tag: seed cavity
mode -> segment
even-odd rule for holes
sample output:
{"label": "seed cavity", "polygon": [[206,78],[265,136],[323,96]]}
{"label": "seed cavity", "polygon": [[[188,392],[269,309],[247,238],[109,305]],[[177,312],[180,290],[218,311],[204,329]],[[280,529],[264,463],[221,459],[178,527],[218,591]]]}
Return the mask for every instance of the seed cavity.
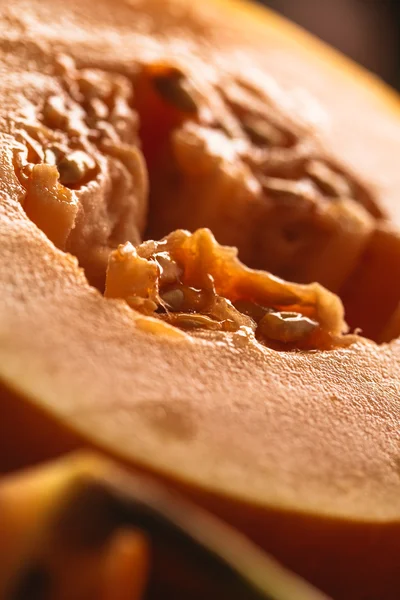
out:
{"label": "seed cavity", "polygon": [[[235,251],[231,248],[218,245],[209,230],[202,229],[192,234],[182,230],[175,231],[159,242],[149,241],[135,247],[129,243],[121,246],[111,254],[107,273],[106,296],[125,299],[134,310],[147,316],[151,316],[186,332],[206,335],[207,331],[235,332],[242,331],[263,345],[276,350],[298,350],[329,349],[341,343],[340,333],[346,329],[342,317],[342,308],[337,298],[317,285],[301,286],[284,282],[268,274],[247,269],[237,260]],[[349,344],[347,337],[343,336],[344,343]]]}

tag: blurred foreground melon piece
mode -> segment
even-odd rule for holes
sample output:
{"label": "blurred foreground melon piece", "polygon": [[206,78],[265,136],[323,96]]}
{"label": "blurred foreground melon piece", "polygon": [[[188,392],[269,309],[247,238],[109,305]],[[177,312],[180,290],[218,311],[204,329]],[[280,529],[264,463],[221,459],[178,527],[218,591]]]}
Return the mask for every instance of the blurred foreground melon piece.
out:
{"label": "blurred foreground melon piece", "polygon": [[111,463],[94,456],[76,455],[31,471],[15,474],[0,480],[0,508],[1,512],[0,539],[0,600],[92,600],[140,600],[146,591],[146,598],[229,598],[240,600],[322,600],[324,596],[293,575],[286,571],[240,536],[199,509],[146,478],[128,475]]}

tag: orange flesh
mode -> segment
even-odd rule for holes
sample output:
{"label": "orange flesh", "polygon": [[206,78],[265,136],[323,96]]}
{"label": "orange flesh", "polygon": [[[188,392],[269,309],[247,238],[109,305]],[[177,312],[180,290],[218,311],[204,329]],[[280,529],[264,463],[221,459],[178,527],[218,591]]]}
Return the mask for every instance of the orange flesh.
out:
{"label": "orange flesh", "polygon": [[[383,600],[397,598],[400,518],[398,464],[398,341],[380,347],[357,340],[346,348],[317,339],[311,352],[279,352],[240,332],[202,329],[192,336],[149,314],[125,302],[127,280],[118,277],[118,290],[106,300],[88,284],[72,254],[76,254],[90,282],[103,291],[108,260],[128,239],[136,246],[142,239],[147,208],[147,168],[151,180],[150,220],[153,228],[165,226],[159,202],[166,202],[165,216],[192,218],[189,229],[210,225],[220,243],[237,246],[245,263],[271,261],[275,273],[289,272],[303,283],[310,277],[324,279],[343,296],[352,328],[359,325],[374,339],[398,334],[397,317],[400,291],[392,281],[397,265],[397,234],[386,230],[386,220],[394,228],[400,225],[397,197],[399,182],[397,161],[400,126],[397,102],[364,75],[343,64],[306,37],[271,17],[261,26],[239,7],[232,31],[221,26],[216,10],[209,6],[184,7],[179,27],[155,2],[117,3],[110,14],[109,3],[78,2],[51,4],[50,14],[57,9],[57,24],[47,14],[43,2],[19,3],[11,19],[15,31],[26,31],[28,45],[10,54],[8,36],[1,48],[10,81],[5,82],[1,170],[1,247],[0,370],[6,412],[0,422],[0,437],[8,450],[1,457],[3,469],[54,455],[84,444],[97,446],[132,465],[153,472],[245,531],[269,551],[338,598],[355,600],[368,594]],[[177,53],[184,64],[187,52],[210,78],[221,71],[230,82],[259,64],[256,80],[268,88],[270,80],[259,71],[275,76],[294,102],[289,112],[299,116],[304,107],[293,91],[300,87],[310,93],[311,142],[322,141],[342,162],[357,192],[337,215],[326,197],[327,182],[301,181],[283,191],[275,172],[267,174],[268,194],[263,196],[252,168],[241,158],[241,145],[200,116],[173,110],[148,87],[145,65],[173,64]],[[71,65],[62,77],[51,49],[56,40],[57,49],[75,55],[78,64],[98,65],[105,81],[114,69],[135,92],[127,101],[129,115],[115,115],[121,99],[115,82],[115,107],[107,92],[96,97],[98,114],[108,110],[106,131],[63,86],[94,77]],[[36,168],[49,142],[69,144],[78,131],[95,166],[77,183],[54,181],[54,169]],[[268,307],[269,298],[259,299],[265,275],[244,272],[232,288],[221,275],[219,295]],[[67,101],[65,127],[42,130],[43,97],[56,93]],[[23,180],[16,156],[21,148],[33,170],[47,171],[49,195],[32,193],[33,180]],[[29,409],[37,410],[38,431],[47,432],[48,445],[30,431],[22,449],[9,424],[30,423]],[[310,300],[311,309],[295,302],[284,307],[314,319],[316,307],[332,296],[325,291]],[[139,130],[148,166],[138,148],[132,106],[141,114]],[[28,143],[19,131],[28,131],[31,120],[40,132]],[[285,96],[271,86],[272,103],[285,105]],[[48,202],[60,217],[50,219],[41,207]],[[150,20],[159,35],[150,38],[143,34]],[[299,252],[292,250],[298,232],[305,235]],[[231,60],[239,38],[246,52]],[[238,125],[223,111],[224,129]],[[336,165],[318,146],[317,159]],[[278,204],[266,215],[264,211],[266,197]],[[199,212],[179,210],[191,206],[188,201],[198,202]],[[303,123],[295,123],[296,136],[303,140]],[[281,212],[281,198],[295,202]],[[196,269],[203,276],[209,274],[208,263]],[[328,275],[323,269],[327,255],[332,261]],[[27,71],[25,53],[30,51],[35,48]],[[325,126],[319,103],[328,115],[329,127]],[[172,132],[166,148],[157,144]],[[39,34],[46,52],[33,42]],[[110,27],[122,42],[117,48]],[[363,111],[349,111],[349,106],[363,106]],[[157,114],[156,127],[150,122],[154,110]],[[292,205],[301,213],[292,219]],[[315,286],[301,288],[310,295]]]}
{"label": "orange flesh", "polygon": [[[204,187],[202,179],[211,176],[199,170],[199,176],[196,180],[197,159],[192,160],[191,172],[187,173],[178,166],[170,167],[176,160],[173,140],[185,121],[197,122],[202,120],[200,110],[186,113],[179,109],[179,89],[175,90],[177,106],[173,106],[175,98],[164,98],[154,82],[161,71],[168,79],[168,65],[155,65],[144,66],[136,83],[137,109],[140,115],[143,148],[150,174],[152,196],[150,200],[151,209],[149,234],[165,234],[170,228],[206,226],[212,228],[221,240],[232,239],[246,262],[272,270],[295,281],[320,281],[335,291],[342,293],[348,321],[352,329],[357,328],[366,336],[379,341],[384,327],[400,298],[400,291],[392,287],[392,270],[382,268],[386,261],[376,246],[372,219],[360,209],[346,200],[342,208],[330,195],[346,194],[347,181],[326,167],[316,169],[315,173],[321,173],[316,180],[328,196],[329,201],[339,206],[337,217],[332,206],[332,215],[322,227],[322,234],[309,216],[301,217],[300,224],[295,224],[295,240],[310,229],[310,246],[296,251],[301,257],[295,256],[290,265],[274,260],[274,252],[282,252],[282,241],[277,237],[277,246],[256,247],[254,252],[251,248],[252,241],[248,239],[243,247],[240,235],[231,237],[224,231],[226,216],[221,214],[215,221],[215,214],[203,210],[209,191],[205,186],[202,197],[196,198],[193,187],[185,186],[184,180],[193,177],[194,187]],[[378,269],[382,285],[375,288],[373,275],[374,267],[369,267],[363,280],[356,276],[358,265],[370,254]],[[261,217],[268,225],[280,229],[282,225],[273,213],[267,211],[265,217],[261,208]],[[380,216],[379,209],[361,191],[360,199],[376,218]],[[377,316],[375,308],[376,300],[368,301],[376,289],[382,290],[381,310]],[[256,145],[261,143],[261,151],[267,152],[268,144],[262,137],[255,140]],[[284,225],[283,235],[292,236],[293,226],[289,220],[289,225]],[[388,253],[395,241],[389,232],[387,241]],[[271,135],[288,136],[275,127]],[[259,214],[250,235],[257,234]],[[284,215],[285,208],[278,205],[275,213]],[[249,203],[247,218],[251,221],[253,209]],[[294,132],[289,146],[295,143],[296,137]],[[176,204],[176,195],[181,197],[183,202]],[[246,108],[239,114],[246,119]],[[310,179],[304,179],[304,185],[312,183]],[[332,241],[330,241],[332,223],[334,229]],[[271,179],[277,182],[284,184],[285,180]],[[214,125],[217,129],[220,124],[217,119]],[[206,135],[214,135],[211,129]],[[299,202],[301,202],[301,193],[299,188]],[[283,201],[286,193],[281,192]],[[322,242],[317,239],[322,235]],[[232,212],[236,209],[229,207]]]}
{"label": "orange flesh", "polygon": [[145,314],[162,318],[169,323],[188,330],[207,329],[233,332],[240,330],[246,335],[255,335],[258,340],[276,349],[286,350],[301,349],[329,349],[360,341],[354,336],[341,336],[346,328],[342,318],[342,308],[337,298],[318,286],[299,286],[288,284],[267,274],[247,269],[237,261],[235,250],[218,246],[209,230],[199,230],[192,235],[184,231],[176,231],[158,244],[153,242],[144,243],[135,250],[130,244],[123,245],[110,256],[106,282],[106,297],[125,298],[130,305]]}
{"label": "orange flesh", "polygon": [[[400,241],[398,233],[382,226],[376,230],[357,267],[349,280],[342,290],[341,295],[347,308],[346,316],[350,322],[358,324],[362,331],[363,335],[381,342],[385,326],[389,323],[397,308],[400,295]],[[397,336],[396,334],[384,340],[389,341]]]}
{"label": "orange flesh", "polygon": [[[153,192],[150,201],[150,231],[164,231],[165,227],[210,225],[220,238],[231,240],[248,263],[268,268],[295,281],[322,281],[331,289],[342,293],[350,327],[379,342],[391,330],[387,328],[400,299],[400,290],[392,288],[390,271],[380,268],[385,261],[375,241],[374,230],[379,231],[371,216],[379,219],[382,215],[368,190],[344,169],[325,157],[317,142],[299,127],[289,123],[284,128],[282,116],[272,118],[272,124],[262,120],[263,110],[269,110],[260,91],[233,83],[232,92],[219,88],[223,96],[215,105],[217,94],[211,102],[183,70],[167,62],[154,62],[141,67],[135,82],[135,107],[140,117],[139,133]],[[111,227],[86,211],[84,194],[79,195],[90,182],[90,174],[96,178],[96,162],[87,152],[63,150],[60,159],[50,145],[50,158],[55,164],[32,164],[31,160],[48,162],[48,150],[42,140],[55,136],[48,126],[82,138],[81,147],[90,149],[85,138],[96,140],[101,149],[131,171],[133,182],[141,184],[140,197],[145,198],[145,176],[136,174],[142,169],[140,153],[120,140],[117,144],[104,134],[102,121],[98,122],[98,113],[106,117],[107,107],[96,95],[104,93],[92,85],[102,81],[100,76],[89,71],[77,75],[73,62],[62,60],[63,75],[68,86],[78,81],[84,95],[90,93],[84,105],[89,116],[76,118],[67,103],[52,96],[44,111],[44,128],[34,133],[36,139],[24,136],[28,143],[24,159],[20,154],[15,172],[26,191],[24,205],[26,213],[61,250],[67,248],[77,255],[90,281],[103,291],[107,256],[120,238],[133,230],[123,225],[124,209],[117,216],[100,214],[103,221],[109,219],[112,227],[105,240],[99,244],[97,231]],[[176,159],[173,153],[186,153],[174,146],[177,136],[188,142],[184,123],[205,122],[203,150],[168,172]],[[229,162],[234,156],[246,171],[248,203],[235,215],[236,203],[241,203],[240,196],[231,198],[229,192],[242,185],[240,169],[234,181],[226,184]],[[374,285],[374,268],[379,270],[385,297],[378,319],[374,308],[375,302],[360,302],[360,298],[371,298]],[[215,160],[218,152],[232,154],[226,165],[215,163],[212,169],[199,168],[199,162]],[[328,348],[331,344],[318,334],[310,346],[300,344],[299,348],[315,347]],[[230,202],[222,209],[233,212],[232,225],[212,202],[217,201]],[[242,224],[242,211],[249,224],[244,238],[237,228]],[[390,253],[394,242],[393,234],[387,233],[386,245]],[[208,183],[199,197],[191,198],[195,189],[204,187],[203,180]],[[363,262],[367,267],[361,279],[356,272]],[[94,228],[94,234],[85,241],[83,231]],[[215,182],[213,172],[219,172],[221,183]],[[93,93],[101,108],[93,108]],[[260,196],[260,187],[266,186],[266,197]],[[211,190],[211,206],[203,212],[202,206],[207,206]],[[178,195],[188,209],[173,198]],[[308,144],[312,150],[303,153]],[[86,212],[86,223],[80,216]],[[137,229],[131,239],[137,240]],[[261,238],[257,240],[261,222]],[[248,128],[249,117],[254,124]]]}

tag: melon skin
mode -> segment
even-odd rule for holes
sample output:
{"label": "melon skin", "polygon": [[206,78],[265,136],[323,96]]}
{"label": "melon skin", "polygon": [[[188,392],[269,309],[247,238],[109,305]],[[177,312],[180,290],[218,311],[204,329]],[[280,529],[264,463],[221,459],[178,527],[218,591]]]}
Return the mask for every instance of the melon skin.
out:
{"label": "melon skin", "polygon": [[[398,392],[399,342],[380,347],[372,344],[345,350],[295,356],[258,349],[231,335],[182,342],[147,332],[121,300],[105,301],[86,281],[75,260],[56,249],[26,217],[20,204],[24,192],[13,170],[14,127],[27,102],[37,103],[38,89],[48,89],[37,73],[50,67],[33,42],[40,35],[42,50],[52,55],[51,47],[74,55],[79,64],[92,64],[130,74],[138,58],[176,52],[167,34],[172,22],[157,2],[133,5],[122,1],[111,8],[109,3],[71,2],[67,4],[22,3],[12,10],[12,27],[24,24],[26,39],[13,58],[8,51],[10,43],[3,26],[2,50],[10,65],[5,80],[3,111],[11,118],[3,122],[1,227],[0,314],[0,374],[5,418],[0,421],[3,469],[12,468],[64,453],[74,447],[96,447],[134,468],[152,473],[243,530],[259,544],[338,599],[397,599],[399,586],[399,482],[398,478],[399,402]],[[210,52],[210,60],[220,53],[221,64],[228,60],[246,21],[241,47],[288,90],[303,86],[319,103],[311,103],[324,142],[364,177],[375,190],[382,211],[396,227],[398,214],[396,198],[398,171],[395,161],[399,126],[397,100],[371,78],[271,14],[259,25],[250,12],[234,4],[231,30],[219,26],[223,3],[195,8],[177,2],[173,31],[185,48],[194,48],[194,55]],[[165,32],[149,40],[142,32],[133,37],[131,30],[146,22],[150,30]],[[325,128],[317,106],[325,107],[329,127]],[[33,47],[37,64],[26,72],[28,54],[32,58]],[[296,110],[301,114],[302,102],[293,94]],[[365,107],[349,114],[348,105]],[[20,440],[22,427],[31,435]],[[119,35],[117,48],[113,31]],[[366,145],[377,151],[365,152]]]}

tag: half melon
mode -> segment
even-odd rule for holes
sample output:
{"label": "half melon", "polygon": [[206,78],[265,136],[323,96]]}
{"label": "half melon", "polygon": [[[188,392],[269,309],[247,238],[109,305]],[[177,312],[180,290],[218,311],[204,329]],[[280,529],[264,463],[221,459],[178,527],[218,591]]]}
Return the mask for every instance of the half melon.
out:
{"label": "half melon", "polygon": [[[236,526],[273,555],[337,599],[397,599],[400,582],[399,374],[400,346],[396,340],[380,345],[352,331],[360,326],[369,338],[390,340],[398,335],[399,210],[397,204],[400,117],[397,97],[369,75],[275,15],[238,2],[191,3],[179,0],[50,2],[17,0],[12,7],[0,7],[2,79],[1,100],[0,307],[1,467],[8,470],[84,447],[98,448],[136,470],[152,474]],[[350,318],[347,328],[340,300],[331,291],[341,294]],[[240,263],[232,249],[221,248],[216,242],[238,248]]]}

